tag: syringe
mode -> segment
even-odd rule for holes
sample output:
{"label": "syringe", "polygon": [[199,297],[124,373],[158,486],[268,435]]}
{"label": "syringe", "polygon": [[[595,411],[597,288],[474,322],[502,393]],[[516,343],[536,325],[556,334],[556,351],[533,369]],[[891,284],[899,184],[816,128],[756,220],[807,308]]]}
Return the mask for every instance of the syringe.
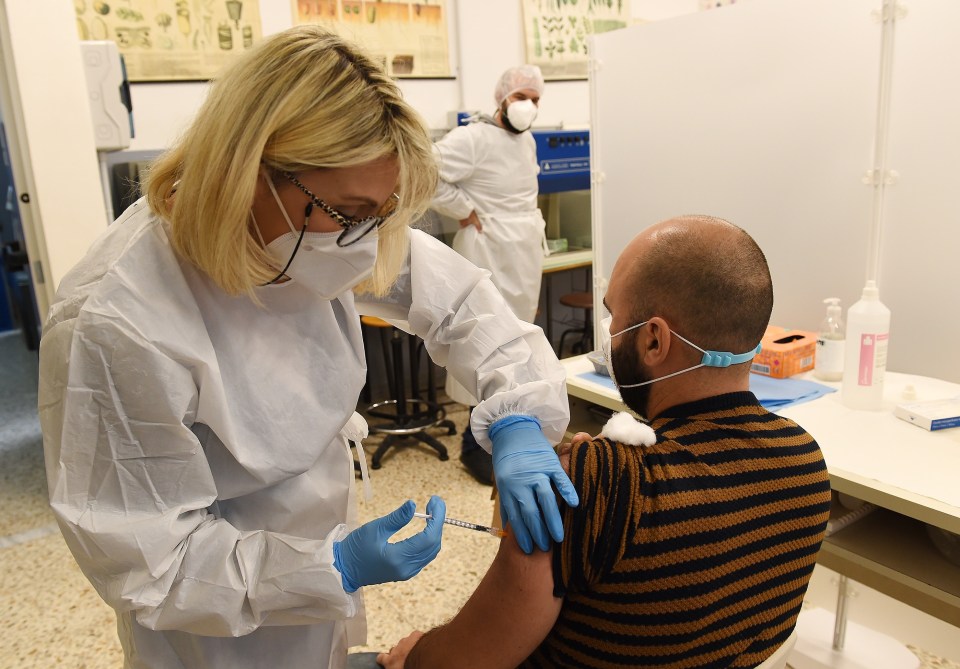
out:
{"label": "syringe", "polygon": [[[445,518],[444,523],[453,525],[465,528],[488,533],[495,537],[501,538],[506,536],[506,531],[495,527],[487,526],[451,518]],[[415,512],[414,517],[425,519],[430,519],[433,515],[423,513]]]}

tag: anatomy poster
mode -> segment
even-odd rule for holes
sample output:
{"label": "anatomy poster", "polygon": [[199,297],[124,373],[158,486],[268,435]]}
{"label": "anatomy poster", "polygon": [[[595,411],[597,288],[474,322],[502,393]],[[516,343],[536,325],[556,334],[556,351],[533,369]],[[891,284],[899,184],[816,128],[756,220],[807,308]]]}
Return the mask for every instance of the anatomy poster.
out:
{"label": "anatomy poster", "polygon": [[261,39],[261,27],[258,0],[74,0],[77,24],[81,40],[108,40],[116,42],[125,60],[128,77],[131,81],[185,80],[209,79],[215,77],[229,61]]}
{"label": "anatomy poster", "polygon": [[577,79],[586,78],[588,61],[587,42],[589,35],[626,27],[631,21],[630,0],[523,0],[523,18],[527,63],[539,65],[546,79]]}
{"label": "anatomy poster", "polygon": [[292,0],[294,22],[319,24],[341,36],[361,44],[368,52],[380,59],[390,76],[415,78],[450,77],[446,0],[431,0],[420,2],[405,0],[382,1],[376,0]]}

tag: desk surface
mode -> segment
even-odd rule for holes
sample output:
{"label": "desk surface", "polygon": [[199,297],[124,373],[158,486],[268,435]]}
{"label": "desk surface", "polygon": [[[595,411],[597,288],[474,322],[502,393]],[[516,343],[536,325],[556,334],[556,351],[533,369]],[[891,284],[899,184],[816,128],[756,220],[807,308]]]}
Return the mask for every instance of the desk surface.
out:
{"label": "desk surface", "polygon": [[584,249],[586,250],[571,251],[552,254],[543,258],[542,265],[543,273],[548,273],[573,269],[592,265],[593,259],[593,249]]}

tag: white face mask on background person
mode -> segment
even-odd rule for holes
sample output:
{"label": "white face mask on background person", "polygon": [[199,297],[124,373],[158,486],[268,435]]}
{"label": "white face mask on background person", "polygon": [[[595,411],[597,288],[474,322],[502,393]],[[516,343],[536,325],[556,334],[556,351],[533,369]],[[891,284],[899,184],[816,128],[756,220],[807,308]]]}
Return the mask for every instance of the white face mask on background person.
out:
{"label": "white face mask on background person", "polygon": [[[294,226],[278,195],[272,180],[267,176],[267,184],[290,230],[265,246],[267,252],[281,268],[285,267],[284,274],[325,299],[331,300],[354,287],[372,274],[377,256],[378,235],[376,230],[344,248],[336,244],[341,232],[320,233],[314,232],[300,232]],[[255,225],[258,234],[260,229]]]}
{"label": "white face mask on background person", "polygon": [[538,106],[531,100],[519,100],[510,103],[505,111],[511,125],[517,130],[521,132],[529,129],[536,118],[538,113]]}

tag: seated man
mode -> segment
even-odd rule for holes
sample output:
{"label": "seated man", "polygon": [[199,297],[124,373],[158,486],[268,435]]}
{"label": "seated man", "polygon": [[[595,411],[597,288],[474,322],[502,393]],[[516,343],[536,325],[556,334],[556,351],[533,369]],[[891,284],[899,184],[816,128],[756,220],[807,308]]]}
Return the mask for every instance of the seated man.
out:
{"label": "seated man", "polygon": [[610,424],[596,440],[579,435],[564,458],[582,503],[564,511],[565,541],[550,552],[524,555],[509,535],[477,590],[452,621],[423,635],[416,631],[378,660],[388,668],[605,667],[754,667],[771,655],[793,630],[824,533],[831,499],[828,476],[818,443],[794,422],[766,411],[749,390],[749,364],[769,320],[774,296],[765,255],[747,233],[726,221],[705,217],[684,217],[657,224],[638,234],[616,262],[604,302],[611,315],[607,360],[626,406],[648,419],[652,438],[640,442],[611,433]]}

